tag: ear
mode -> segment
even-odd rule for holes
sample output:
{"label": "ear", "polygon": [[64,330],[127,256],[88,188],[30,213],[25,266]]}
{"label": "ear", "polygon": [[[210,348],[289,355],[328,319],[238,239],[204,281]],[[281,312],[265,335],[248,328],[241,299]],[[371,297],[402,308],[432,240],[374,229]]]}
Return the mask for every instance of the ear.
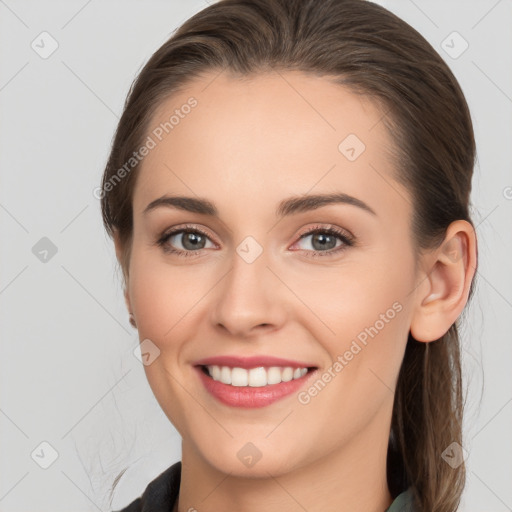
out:
{"label": "ear", "polygon": [[129,312],[132,312],[130,301],[128,293],[128,275],[127,270],[125,271],[123,264],[124,247],[122,242],[120,238],[118,230],[114,228],[113,235],[114,243],[115,247],[116,257],[123,273],[124,280],[123,291],[127,308]]}
{"label": "ear", "polygon": [[467,303],[471,284],[476,271],[477,261],[477,244],[475,230],[469,222],[462,220],[458,220],[451,223],[447,230],[443,243],[437,249],[426,256],[422,266],[428,270],[418,276],[420,283],[415,291],[417,299],[411,321],[411,334],[417,341],[424,342],[434,341],[442,337],[456,321]]}

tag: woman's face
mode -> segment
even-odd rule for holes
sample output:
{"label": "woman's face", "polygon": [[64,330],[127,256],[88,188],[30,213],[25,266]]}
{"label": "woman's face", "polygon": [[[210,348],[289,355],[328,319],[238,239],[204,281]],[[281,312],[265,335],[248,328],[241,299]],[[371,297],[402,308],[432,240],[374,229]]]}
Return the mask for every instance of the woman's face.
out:
{"label": "woman's face", "polygon": [[[393,143],[382,122],[383,113],[367,98],[353,94],[326,79],[295,72],[283,72],[240,79],[216,72],[205,75],[163,103],[152,121],[133,199],[134,227],[127,296],[136,321],[146,358],[145,373],[159,404],[183,437],[184,448],[220,471],[237,475],[278,475],[341,452],[356,465],[362,455],[386,452],[395,387],[413,314],[416,280],[410,225],[412,209],[409,193],[393,179],[393,164],[387,154]],[[217,383],[220,395],[211,394],[204,382],[214,382],[195,365],[213,356],[271,356],[296,362],[298,366],[317,367],[292,385],[243,386]],[[229,369],[222,374],[242,385],[247,372]],[[189,198],[197,203],[183,200],[149,205],[163,196]],[[187,227],[192,233],[175,233],[160,245],[156,242],[171,231]],[[307,201],[316,196],[345,197],[345,201]],[[290,392],[272,402],[267,392],[277,389]],[[284,378],[280,368],[250,377],[278,375]],[[194,208],[204,200],[217,211]],[[282,365],[270,362],[265,367]]]}

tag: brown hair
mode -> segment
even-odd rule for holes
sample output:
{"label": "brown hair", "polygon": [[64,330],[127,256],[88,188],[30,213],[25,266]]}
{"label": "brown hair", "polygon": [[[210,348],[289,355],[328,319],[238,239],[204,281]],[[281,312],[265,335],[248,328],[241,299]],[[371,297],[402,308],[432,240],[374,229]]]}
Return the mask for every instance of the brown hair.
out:
{"label": "brown hair", "polygon": [[[473,225],[468,211],[475,154],[475,142],[469,109],[458,83],[449,68],[428,42],[411,26],[381,6],[362,0],[221,0],[189,18],[149,60],[131,86],[115,136],[103,178],[101,203],[104,225],[110,237],[117,231],[124,248],[122,262],[125,284],[128,273],[133,222],[132,201],[138,165],[106,193],[106,185],[147,137],[151,119],[156,109],[166,98],[185,88],[188,82],[205,72],[226,70],[241,77],[272,70],[296,70],[320,76],[326,76],[355,93],[369,96],[384,109],[382,120],[395,142],[396,179],[407,187],[413,200],[412,238],[418,255],[422,249],[439,247],[452,220],[464,219]],[[440,455],[453,441],[462,444],[463,393],[457,320],[442,338],[429,343],[418,343],[410,334],[396,387],[387,461],[387,480],[393,498],[411,485],[419,512],[455,512],[465,484],[465,463],[453,469]],[[474,284],[472,280],[469,297],[473,294]]]}

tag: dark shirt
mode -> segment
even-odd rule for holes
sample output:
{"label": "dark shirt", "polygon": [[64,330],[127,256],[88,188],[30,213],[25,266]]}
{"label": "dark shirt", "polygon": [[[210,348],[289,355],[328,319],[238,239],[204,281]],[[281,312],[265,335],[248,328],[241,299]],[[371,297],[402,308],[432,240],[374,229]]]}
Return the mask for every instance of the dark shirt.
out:
{"label": "dark shirt", "polygon": [[[181,460],[172,465],[149,483],[141,496],[137,498],[124,508],[114,512],[171,512],[178,498],[181,472]],[[414,512],[412,505],[412,494],[410,488],[396,497],[392,504],[385,512]]]}

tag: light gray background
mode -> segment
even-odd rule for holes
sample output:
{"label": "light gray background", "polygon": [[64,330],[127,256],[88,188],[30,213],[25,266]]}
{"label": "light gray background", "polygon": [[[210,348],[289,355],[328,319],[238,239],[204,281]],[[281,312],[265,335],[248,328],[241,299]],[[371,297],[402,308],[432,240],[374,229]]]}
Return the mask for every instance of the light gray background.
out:
{"label": "light gray background", "polygon": [[[1,265],[0,269],[1,381],[0,433],[1,447],[0,512],[103,511],[119,508],[139,496],[149,481],[181,457],[180,437],[157,404],[133,350],[138,344],[137,333],[129,326],[112,244],[103,231],[98,200],[92,194],[99,184],[111,140],[130,83],[145,62],[179,24],[206,5],[205,0],[184,1],[34,1],[0,0],[0,187]],[[479,244],[479,268],[475,298],[468,308],[463,338],[464,371],[469,391],[465,422],[468,480],[460,511],[512,511],[512,371],[512,271],[512,176],[511,169],[512,115],[512,4],[510,0],[466,1],[384,0],[380,2],[419,30],[440,53],[459,79],[472,111],[478,149],[472,197]],[[60,46],[45,60],[30,45],[44,30],[50,33]],[[43,262],[32,251],[43,236],[51,240],[58,252]],[[107,496],[114,477],[130,463],[110,504]],[[455,30],[470,44],[465,52],[453,59],[453,52],[461,49],[462,39],[446,39]],[[40,465],[51,461],[52,448],[40,443],[48,442],[59,457],[45,470]],[[447,40],[454,48],[451,57],[440,45]]]}

